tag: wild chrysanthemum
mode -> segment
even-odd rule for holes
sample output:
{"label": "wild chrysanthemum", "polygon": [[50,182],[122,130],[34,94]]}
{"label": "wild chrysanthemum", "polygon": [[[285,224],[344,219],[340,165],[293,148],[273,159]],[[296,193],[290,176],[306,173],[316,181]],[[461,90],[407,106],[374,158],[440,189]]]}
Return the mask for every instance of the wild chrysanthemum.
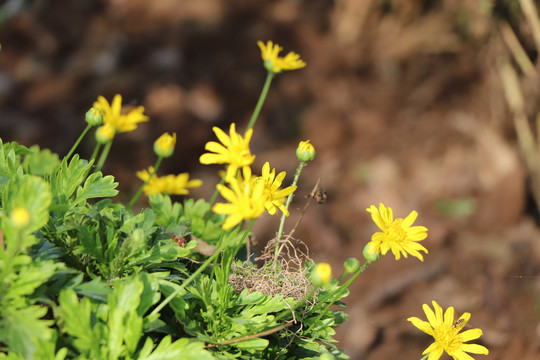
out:
{"label": "wild chrysanthemum", "polygon": [[103,116],[103,124],[110,124],[118,132],[126,132],[135,130],[138,123],[148,121],[149,117],[143,114],[144,112],[144,106],[139,106],[127,111],[122,111],[122,95],[116,94],[111,104],[102,96],[98,96],[97,102],[94,102],[93,106],[99,109]]}
{"label": "wild chrysanthemum", "polygon": [[428,360],[438,360],[445,351],[450,356],[456,360],[474,360],[468,353],[488,355],[489,351],[486,347],[476,344],[463,344],[466,342],[479,338],[482,334],[482,329],[471,329],[460,333],[471,317],[471,313],[464,313],[458,320],[454,322],[454,307],[449,307],[445,312],[443,317],[443,309],[434,301],[432,302],[435,312],[426,304],[423,305],[423,309],[426,315],[428,321],[424,321],[416,317],[411,317],[407,319],[417,328],[433,337],[435,342],[428,347],[423,353],[423,355],[429,354]]}
{"label": "wild chrysanthemum", "polygon": [[278,44],[273,44],[273,41],[268,41],[266,45],[261,41],[258,41],[257,43],[261,51],[261,55],[264,62],[264,65],[267,70],[273,73],[279,73],[283,71],[292,70],[302,68],[306,66],[305,62],[301,60],[299,55],[293,52],[289,52],[285,57],[278,57],[280,51],[283,50]]}
{"label": "wild chrysanthemum", "polygon": [[202,181],[198,179],[189,180],[189,173],[183,173],[176,175],[171,174],[159,177],[155,175],[150,178],[150,176],[154,171],[153,166],[146,170],[139,171],[135,174],[144,182],[149,181],[144,187],[144,191],[146,195],[161,193],[172,195],[185,195],[189,193],[188,189],[198,187],[202,185]]}
{"label": "wild chrysanthemum", "polygon": [[263,166],[262,171],[262,175],[255,180],[264,183],[265,207],[269,214],[274,215],[276,212],[276,208],[278,208],[287,216],[289,216],[289,212],[284,204],[287,196],[296,190],[297,186],[292,186],[282,189],[280,187],[286,175],[286,172],[282,172],[277,175],[275,169],[270,170],[270,166],[267,161]]}
{"label": "wild chrysanthemum", "polygon": [[211,208],[215,213],[229,215],[222,226],[223,229],[230,229],[245,219],[256,219],[264,212],[265,208],[264,183],[262,182],[251,181],[251,171],[249,167],[243,167],[243,173],[233,178],[229,178],[228,183],[229,187],[218,183],[217,188],[219,192],[230,203],[217,203]]}
{"label": "wild chrysanthemum", "polygon": [[227,168],[227,173],[225,179],[234,178],[239,168],[248,167],[253,163],[255,156],[251,154],[249,147],[249,142],[253,132],[252,128],[246,131],[245,138],[238,134],[236,132],[234,123],[232,123],[228,135],[220,129],[216,127],[212,129],[222,144],[220,144],[214,141],[210,141],[205,145],[205,149],[211,152],[201,155],[200,160],[201,163],[206,165],[211,164],[230,164]]}
{"label": "wild chrysanthemum", "polygon": [[366,210],[371,213],[372,218],[375,223],[382,231],[373,234],[371,240],[372,246],[371,248],[373,252],[378,252],[385,255],[390,249],[395,256],[396,260],[400,259],[402,253],[406,259],[407,253],[423,261],[423,255],[418,251],[423,251],[427,254],[428,250],[417,242],[423,240],[427,237],[427,228],[422,226],[411,226],[419,214],[413,210],[405,219],[399,218],[393,219],[393,212],[391,208],[387,208],[380,202],[378,210],[373,204]]}

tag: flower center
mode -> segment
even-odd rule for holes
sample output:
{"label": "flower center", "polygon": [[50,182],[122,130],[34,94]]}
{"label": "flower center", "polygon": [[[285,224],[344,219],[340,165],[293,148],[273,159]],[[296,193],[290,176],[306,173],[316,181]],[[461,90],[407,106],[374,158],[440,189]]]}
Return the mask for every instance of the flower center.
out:
{"label": "flower center", "polygon": [[390,226],[384,231],[386,236],[388,237],[389,241],[397,243],[400,243],[406,240],[407,236],[407,235],[401,224],[402,224],[403,219],[398,218],[394,220]]}

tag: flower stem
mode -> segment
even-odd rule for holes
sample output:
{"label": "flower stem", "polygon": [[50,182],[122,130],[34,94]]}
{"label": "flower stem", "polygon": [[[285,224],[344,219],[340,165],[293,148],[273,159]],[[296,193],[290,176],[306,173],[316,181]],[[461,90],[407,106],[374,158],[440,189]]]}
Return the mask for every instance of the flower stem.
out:
{"label": "flower stem", "polygon": [[105,146],[100,156],[100,158],[96,167],[96,172],[101,170],[110,151],[112,144],[112,140],[105,144]]}
{"label": "flower stem", "polygon": [[102,144],[98,142],[97,142],[91,157],[90,161],[93,163],[94,163],[98,153],[101,148]]}
{"label": "flower stem", "polygon": [[144,188],[149,182],[156,173],[163,159],[163,157],[159,156],[152,172],[149,176],[147,180],[143,183],[137,192],[133,197],[128,204],[128,208],[131,208],[135,203],[143,192]]}
{"label": "flower stem", "polygon": [[[283,233],[285,219],[286,216],[284,212],[281,217],[277,235],[276,242],[274,262],[277,264],[277,258],[279,254],[279,248],[281,237]],[[300,161],[300,163],[296,170],[295,176],[291,185],[291,186],[295,186],[297,183],[300,175],[303,169],[306,164],[304,161]],[[293,197],[293,193],[288,195],[285,205],[285,208],[288,209]]]}
{"label": "flower stem", "polygon": [[[179,288],[172,293],[151,312],[149,316],[153,315],[160,312],[163,308],[188,285],[199,276],[199,274],[209,266],[229,244],[224,241],[222,236],[221,243],[214,253],[187,279],[181,284]],[[244,241],[252,226],[255,221],[251,221],[251,222],[247,229],[246,229],[240,242],[241,243]]]}
{"label": "flower stem", "polygon": [[264,85],[255,108],[248,125],[246,131],[252,128],[253,128],[254,125],[260,113],[263,104],[265,100],[269,90],[274,74],[274,73],[270,72],[269,71],[264,84]]}
{"label": "flower stem", "polygon": [[70,150],[66,157],[66,160],[69,160],[73,153],[76,149],[86,134],[90,129],[93,126],[89,124],[87,126],[77,140]]}

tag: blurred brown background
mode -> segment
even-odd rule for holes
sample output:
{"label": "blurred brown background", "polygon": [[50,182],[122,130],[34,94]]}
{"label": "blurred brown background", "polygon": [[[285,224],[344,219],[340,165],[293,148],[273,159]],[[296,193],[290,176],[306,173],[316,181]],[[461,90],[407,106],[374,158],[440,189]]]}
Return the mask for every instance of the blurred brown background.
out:
{"label": "blurred brown background", "polygon": [[[84,127],[84,113],[100,94],[110,100],[119,92],[125,104],[144,105],[151,120],[133,132],[117,136],[105,171],[120,180],[121,200],[127,200],[140,185],[133,173],[154,163],[152,143],[161,133],[177,131],[179,139],[174,157],[163,164],[160,174],[186,172],[206,183],[192,194],[209,199],[219,167],[198,165],[206,141],[213,139],[212,125],[226,129],[232,121],[243,132],[266,76],[256,42],[272,40],[302,56],[308,67],[277,76],[255,128],[252,149],[259,169],[265,161],[292,176],[296,165],[294,151],[299,140],[310,139],[317,149],[317,159],[307,167],[292,208],[291,227],[318,177],[329,197],[325,205],[312,205],[295,235],[310,245],[313,260],[330,262],[338,276],[344,260],[351,256],[361,257],[362,248],[376,229],[365,209],[380,202],[393,208],[396,217],[405,217],[412,209],[421,213],[416,224],[429,227],[425,263],[412,258],[396,261],[390,254],[371,266],[352,287],[348,302],[349,321],[338,329],[339,345],[354,359],[418,359],[432,340],[405,320],[411,316],[425,317],[420,306],[435,300],[444,307],[454,306],[457,313],[472,312],[471,326],[485,331],[480,342],[491,350],[488,359],[539,359],[540,325],[538,309],[540,245],[537,208],[533,195],[536,177],[526,168],[514,128],[515,111],[509,111],[501,78],[501,63],[514,68],[525,100],[523,112],[534,130],[539,107],[537,52],[532,29],[518,1],[460,0],[288,0],[266,1],[242,0],[182,0],[36,1],[8,0],[1,5],[0,42],[0,136],[3,141],[17,141],[30,147],[34,143],[65,155]],[[256,233],[260,245],[275,235],[277,219],[266,217],[258,221]],[[515,35],[533,69],[519,65],[501,29]],[[79,152],[88,158],[94,145],[90,136]]]}

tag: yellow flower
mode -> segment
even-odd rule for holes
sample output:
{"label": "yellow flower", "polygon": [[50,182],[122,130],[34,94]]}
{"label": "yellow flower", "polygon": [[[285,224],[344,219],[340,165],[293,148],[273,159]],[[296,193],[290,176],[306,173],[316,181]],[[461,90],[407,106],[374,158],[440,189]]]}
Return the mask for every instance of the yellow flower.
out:
{"label": "yellow flower", "polygon": [[205,146],[205,149],[214,153],[205,153],[200,158],[200,162],[205,165],[212,164],[229,164],[225,179],[234,178],[238,169],[242,167],[248,167],[253,163],[255,156],[250,154],[249,144],[253,131],[251,128],[246,133],[244,138],[235,132],[235,124],[232,123],[229,131],[229,135],[226,134],[220,129],[214,126],[213,131],[221,142],[221,144],[213,141],[208,142]]}
{"label": "yellow flower", "polygon": [[320,287],[326,285],[331,280],[332,270],[330,265],[326,263],[318,263],[313,270],[312,275],[312,281],[314,285]]}
{"label": "yellow flower", "polygon": [[29,224],[31,216],[30,212],[25,208],[23,207],[16,207],[10,214],[10,218],[13,224],[18,227],[21,228],[26,226]]}
{"label": "yellow flower", "polygon": [[251,171],[249,167],[244,167],[242,174],[235,178],[229,178],[229,187],[221,184],[217,184],[217,188],[220,193],[230,203],[217,203],[211,209],[216,213],[229,215],[222,226],[223,229],[230,229],[245,219],[256,219],[264,212],[265,208],[264,183],[251,180]]}
{"label": "yellow flower", "polygon": [[151,167],[147,170],[138,171],[136,174],[140,179],[147,183],[144,188],[144,191],[146,195],[161,193],[172,195],[185,195],[189,193],[188,189],[198,187],[202,185],[202,181],[198,179],[189,180],[189,173],[183,173],[176,175],[171,174],[160,177],[155,175],[150,178],[150,176],[154,171],[154,167]]}
{"label": "yellow flower", "polygon": [[107,123],[103,125],[102,125],[98,128],[97,129],[95,134],[96,140],[97,142],[102,144],[106,143],[110,141],[115,137],[116,132],[114,128],[111,124]]}
{"label": "yellow flower", "polygon": [[372,243],[371,252],[379,252],[384,256],[390,249],[398,261],[402,253],[406,259],[409,254],[423,261],[423,255],[418,251],[424,251],[427,255],[428,251],[424,247],[417,242],[423,240],[427,237],[427,228],[420,226],[411,226],[419,214],[413,210],[405,219],[399,218],[393,219],[393,212],[391,208],[387,208],[380,202],[378,211],[374,204],[366,210],[371,213],[372,218],[375,223],[382,231],[372,235],[371,242]]}
{"label": "yellow flower", "polygon": [[176,132],[171,135],[168,133],[163,133],[154,143],[154,151],[158,156],[163,157],[170,157],[173,153],[176,142]]}
{"label": "yellow flower", "polygon": [[416,317],[411,317],[407,319],[417,328],[433,337],[435,342],[428,347],[423,353],[423,355],[429,354],[428,360],[438,360],[442,355],[444,351],[455,360],[470,360],[474,359],[467,353],[488,355],[489,351],[486,347],[476,344],[465,344],[463,343],[479,338],[482,334],[482,329],[471,329],[460,333],[471,317],[471,313],[464,313],[458,320],[454,322],[454,307],[449,307],[445,312],[443,317],[443,309],[434,301],[432,301],[435,312],[426,304],[423,305],[423,309],[426,315],[428,321],[424,321]]}
{"label": "yellow flower", "polygon": [[103,121],[105,124],[109,124],[118,132],[126,132],[135,130],[138,123],[150,120],[147,116],[143,114],[144,110],[144,106],[139,106],[132,109],[125,113],[122,110],[122,104],[121,106],[122,99],[121,95],[116,94],[110,106],[108,102],[103,96],[98,96],[97,102],[94,102],[93,106],[99,109],[103,116]]}
{"label": "yellow flower", "polygon": [[273,44],[273,41],[268,41],[266,45],[261,41],[258,41],[257,43],[261,51],[261,55],[264,63],[265,68],[270,72],[275,73],[279,73],[285,70],[293,70],[305,67],[306,66],[305,62],[301,60],[299,55],[293,52],[289,52],[285,57],[278,57],[280,51],[283,50],[278,44]]}
{"label": "yellow flower", "polygon": [[280,209],[286,216],[289,216],[289,212],[284,204],[287,196],[296,190],[297,186],[290,186],[284,189],[280,189],[282,182],[286,175],[286,172],[281,172],[276,177],[274,168],[270,173],[270,166],[267,161],[262,168],[262,176],[257,178],[255,181],[261,181],[264,185],[265,207],[269,214],[274,215],[276,212],[276,207]]}

